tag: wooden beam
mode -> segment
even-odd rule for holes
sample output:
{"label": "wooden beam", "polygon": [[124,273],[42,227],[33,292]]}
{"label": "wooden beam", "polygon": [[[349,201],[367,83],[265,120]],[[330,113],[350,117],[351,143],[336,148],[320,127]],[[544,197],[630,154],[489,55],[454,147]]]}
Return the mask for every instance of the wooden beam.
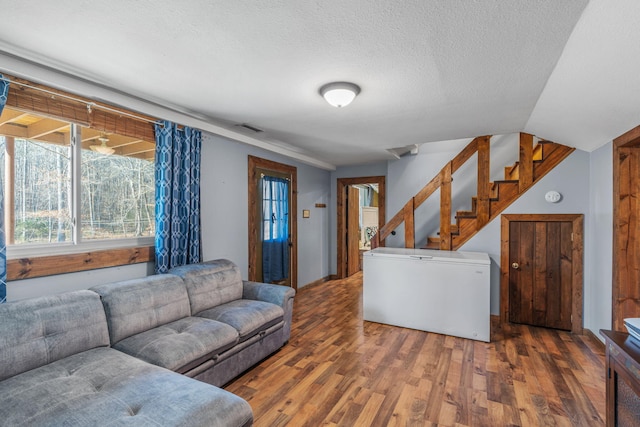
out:
{"label": "wooden beam", "polygon": [[477,193],[476,216],[476,230],[478,230],[488,223],[490,214],[490,137],[480,137],[477,142],[478,148],[477,171]]}
{"label": "wooden beam", "polygon": [[477,150],[478,145],[478,141],[484,138],[490,138],[490,136],[483,136],[474,138],[458,155],[457,154],[451,162],[452,166],[451,174],[455,173],[461,166],[473,156]]}
{"label": "wooden beam", "polygon": [[394,217],[381,228],[378,234],[380,235],[380,241],[386,239],[391,233],[393,231],[403,222],[404,218],[404,209],[399,210]]}
{"label": "wooden beam", "polygon": [[69,145],[68,129],[66,133],[56,132],[43,135],[37,138],[30,138],[28,134],[28,128],[23,126],[11,123],[8,123],[0,126],[0,135],[9,136],[19,139],[27,139],[59,145]]}
{"label": "wooden beam", "polygon": [[46,118],[38,121],[34,123],[27,126],[27,139],[38,139],[44,136],[57,132],[70,133],[70,124],[66,122]]}
{"label": "wooden beam", "polygon": [[27,113],[9,108],[5,108],[0,116],[0,126],[16,121],[28,115]]}
{"label": "wooden beam", "polygon": [[83,127],[81,131],[81,135],[83,144],[83,148],[89,148],[89,146],[94,144],[99,143],[98,139],[105,134],[109,140],[108,145],[113,148],[145,142],[155,144],[153,141],[145,141],[139,138],[135,138],[111,133],[107,134],[103,132],[94,129]]}
{"label": "wooden beam", "polygon": [[414,200],[412,197],[405,205],[403,209],[403,213],[405,228],[405,248],[415,248],[415,237],[414,214]]}
{"label": "wooden beam", "polygon": [[30,278],[96,269],[154,261],[155,257],[153,245],[152,246],[134,247],[73,254],[13,259],[7,261],[7,279],[11,281]]}
{"label": "wooden beam", "polygon": [[522,193],[528,189],[532,185],[534,176],[533,169],[534,171],[533,162],[533,135],[525,133],[520,133],[519,156],[519,192]]}
{"label": "wooden beam", "polygon": [[422,188],[414,197],[414,209],[416,209],[425,201],[439,188],[440,184],[440,175],[435,175],[429,183]]}
{"label": "wooden beam", "polygon": [[451,184],[452,162],[450,162],[441,170],[440,187],[440,250],[451,250],[452,246],[451,231]]}
{"label": "wooden beam", "polygon": [[[116,148],[117,154],[124,156],[129,156],[140,153],[151,152],[155,152],[155,144],[147,142],[141,142],[141,143],[130,145],[123,146]],[[113,148],[115,148],[111,144],[107,144]]]}

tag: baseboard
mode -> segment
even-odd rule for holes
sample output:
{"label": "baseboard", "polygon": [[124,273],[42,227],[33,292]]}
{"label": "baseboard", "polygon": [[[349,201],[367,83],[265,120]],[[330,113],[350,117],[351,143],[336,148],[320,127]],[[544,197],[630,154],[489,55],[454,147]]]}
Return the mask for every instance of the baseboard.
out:
{"label": "baseboard", "polygon": [[589,329],[585,328],[583,328],[583,335],[584,335],[588,336],[591,340],[599,346],[602,351],[605,351],[605,345],[603,341],[594,333]]}
{"label": "baseboard", "polygon": [[299,288],[305,288],[314,286],[322,284],[330,280],[334,280],[330,278],[332,277],[330,276],[326,276],[322,278],[306,284],[303,286],[299,286]]}

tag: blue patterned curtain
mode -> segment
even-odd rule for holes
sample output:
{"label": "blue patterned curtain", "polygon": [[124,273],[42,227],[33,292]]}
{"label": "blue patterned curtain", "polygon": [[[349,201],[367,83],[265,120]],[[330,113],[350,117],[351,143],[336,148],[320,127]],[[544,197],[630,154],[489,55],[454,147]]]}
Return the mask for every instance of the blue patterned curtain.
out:
{"label": "blue patterned curtain", "polygon": [[[0,185],[0,303],[4,303],[6,300],[6,247],[4,225],[4,210],[3,185]],[[9,87],[9,82],[4,80],[2,75],[0,73],[0,115],[6,103]],[[2,182],[2,177],[0,177],[0,182]]]}
{"label": "blue patterned curtain", "polygon": [[155,247],[156,273],[165,273],[171,268],[187,264],[197,263],[201,261],[200,198],[200,165],[201,131],[187,127],[179,128],[176,124],[166,121],[155,125],[156,146],[155,157],[155,177],[156,185],[155,198],[156,224]]}
{"label": "blue patterned curtain", "polygon": [[263,202],[263,234],[262,251],[263,281],[267,283],[276,282],[288,278],[289,268],[289,231],[288,208],[289,184],[286,179],[277,177],[266,176],[262,177]]}

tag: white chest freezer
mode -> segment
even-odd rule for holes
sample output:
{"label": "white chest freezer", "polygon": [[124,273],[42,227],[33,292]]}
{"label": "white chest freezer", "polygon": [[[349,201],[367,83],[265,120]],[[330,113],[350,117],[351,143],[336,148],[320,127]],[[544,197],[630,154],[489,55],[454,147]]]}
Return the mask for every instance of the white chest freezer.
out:
{"label": "white chest freezer", "polygon": [[363,254],[363,314],[364,320],[489,342],[490,338],[490,258],[485,253],[397,248],[377,248]]}

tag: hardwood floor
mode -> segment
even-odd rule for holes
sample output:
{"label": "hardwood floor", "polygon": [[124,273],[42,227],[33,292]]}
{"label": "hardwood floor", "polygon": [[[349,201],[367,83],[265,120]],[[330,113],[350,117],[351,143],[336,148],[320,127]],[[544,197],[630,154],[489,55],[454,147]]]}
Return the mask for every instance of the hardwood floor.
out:
{"label": "hardwood floor", "polygon": [[456,426],[592,426],[605,425],[605,377],[604,346],[592,336],[514,324],[492,327],[492,343],[487,343],[362,321],[362,278],[361,273],[345,280],[332,281],[299,289],[295,302],[291,339],[283,349],[225,387],[248,401],[253,408],[256,426]]}

